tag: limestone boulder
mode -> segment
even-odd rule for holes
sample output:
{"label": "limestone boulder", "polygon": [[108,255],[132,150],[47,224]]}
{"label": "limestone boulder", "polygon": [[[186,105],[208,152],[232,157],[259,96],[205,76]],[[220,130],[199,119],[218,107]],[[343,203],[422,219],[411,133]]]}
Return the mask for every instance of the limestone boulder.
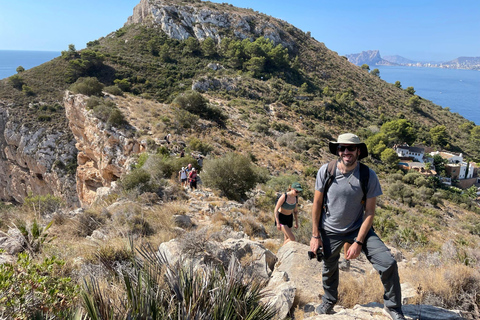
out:
{"label": "limestone boulder", "polygon": [[315,259],[309,260],[308,257],[309,246],[296,242],[288,242],[279,249],[277,253],[278,262],[276,263],[274,271],[277,272],[285,272],[288,276],[288,278],[296,284],[296,301],[307,301],[320,302],[320,298],[323,293],[322,277],[321,272],[323,264]]}
{"label": "limestone boulder", "polygon": [[0,248],[10,255],[15,255],[19,253],[24,251],[25,245],[25,240],[19,230],[14,228],[10,228],[7,234],[0,232]]}
{"label": "limestone boulder", "polygon": [[272,274],[267,287],[264,289],[267,296],[263,300],[263,302],[274,307],[276,311],[276,319],[285,319],[290,311],[293,305],[295,299],[296,287],[293,281],[290,280],[285,272],[274,272]]}
{"label": "limestone boulder", "polygon": [[258,277],[262,279],[268,279],[273,270],[276,260],[276,256],[269,250],[263,247],[260,243],[243,238],[241,239],[229,239],[222,242],[210,241],[205,245],[206,250],[202,251],[198,250],[195,254],[185,255],[185,244],[176,239],[162,243],[159,247],[159,253],[164,256],[169,263],[173,264],[177,262],[182,258],[187,261],[191,261],[194,265],[203,265],[211,263],[212,261],[227,267],[233,256],[244,264],[247,274]]}

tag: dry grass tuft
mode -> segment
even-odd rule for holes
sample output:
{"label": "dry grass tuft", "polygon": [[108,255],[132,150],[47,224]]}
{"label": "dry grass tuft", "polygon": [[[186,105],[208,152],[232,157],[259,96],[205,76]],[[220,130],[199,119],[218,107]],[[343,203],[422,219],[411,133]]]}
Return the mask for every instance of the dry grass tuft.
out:
{"label": "dry grass tuft", "polygon": [[377,272],[371,271],[359,277],[357,273],[351,273],[341,272],[339,287],[339,297],[338,304],[347,308],[351,308],[357,304],[364,304],[372,302],[376,302],[383,303],[383,295],[384,289]]}
{"label": "dry grass tuft", "polygon": [[406,269],[402,271],[402,280],[411,283],[417,290],[417,297],[411,302],[417,304],[427,304],[449,309],[455,308],[470,312],[480,317],[478,306],[480,299],[478,292],[480,292],[480,272],[476,269],[460,264],[454,264],[428,268],[419,267]]}

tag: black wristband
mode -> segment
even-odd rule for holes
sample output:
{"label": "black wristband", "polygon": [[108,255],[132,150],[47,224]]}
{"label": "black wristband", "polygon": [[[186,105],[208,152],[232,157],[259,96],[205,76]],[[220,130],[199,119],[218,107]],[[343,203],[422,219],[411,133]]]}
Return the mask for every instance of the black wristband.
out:
{"label": "black wristband", "polygon": [[363,243],[355,239],[354,242],[362,246],[363,246]]}
{"label": "black wristband", "polygon": [[321,239],[321,236],[313,236],[312,234],[312,238],[319,239]]}

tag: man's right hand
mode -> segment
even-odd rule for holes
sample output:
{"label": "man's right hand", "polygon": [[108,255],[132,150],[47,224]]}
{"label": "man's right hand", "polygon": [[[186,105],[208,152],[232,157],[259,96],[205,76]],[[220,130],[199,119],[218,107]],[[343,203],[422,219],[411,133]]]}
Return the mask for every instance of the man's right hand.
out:
{"label": "man's right hand", "polygon": [[316,238],[312,237],[310,243],[310,250],[315,253],[319,247],[323,247],[323,244],[321,239],[320,238]]}

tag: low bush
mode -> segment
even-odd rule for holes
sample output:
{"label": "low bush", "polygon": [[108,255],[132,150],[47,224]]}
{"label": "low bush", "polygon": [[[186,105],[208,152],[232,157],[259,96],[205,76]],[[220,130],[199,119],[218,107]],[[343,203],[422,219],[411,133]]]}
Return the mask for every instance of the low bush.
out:
{"label": "low bush", "polygon": [[206,155],[210,153],[213,149],[213,147],[207,143],[206,143],[199,139],[195,137],[190,137],[192,138],[188,139],[188,146],[191,150],[200,152],[201,153],[204,155]]}
{"label": "low bush", "polygon": [[93,111],[93,115],[100,120],[106,123],[108,127],[120,127],[128,123],[127,122],[122,112],[118,108],[114,102],[105,100],[98,99],[91,99],[91,97],[87,103],[87,108],[91,108]]}
{"label": "low bush", "polygon": [[214,121],[222,125],[228,117],[227,117],[220,108],[210,105],[207,99],[206,99],[199,93],[195,91],[190,91],[179,95],[173,100],[173,104],[184,110],[208,120]]}
{"label": "low bush", "polygon": [[196,115],[185,110],[178,108],[174,108],[173,110],[175,121],[176,121],[178,125],[176,126],[178,132],[182,132],[178,129],[182,128],[187,129],[195,127],[198,121],[199,117]]}
{"label": "low bush", "polygon": [[81,77],[83,78],[79,78],[76,82],[71,85],[70,90],[75,93],[79,94],[83,94],[89,96],[101,96],[104,86],[97,78],[93,77]]}
{"label": "low bush", "polygon": [[115,268],[118,263],[123,263],[132,261],[134,257],[134,252],[128,248],[122,246],[121,248],[111,245],[102,245],[93,255],[85,257],[86,263],[90,262],[94,264],[101,263],[108,270],[115,273]]}
{"label": "low bush", "polygon": [[151,174],[147,172],[144,168],[139,168],[141,169],[136,169],[123,176],[120,180],[119,184],[124,190],[129,191],[136,190],[140,193],[147,192],[154,192],[156,188],[152,185],[150,180],[151,178]]}
{"label": "low bush", "polygon": [[42,319],[66,319],[75,305],[79,290],[78,286],[74,283],[70,277],[65,275],[63,268],[65,262],[54,257],[46,258],[42,261],[36,262],[26,253],[20,253],[15,264],[6,263],[0,264],[0,313],[3,319],[38,319],[37,315],[43,315]]}
{"label": "low bush", "polygon": [[53,213],[60,209],[65,204],[63,200],[59,197],[54,196],[50,194],[44,195],[38,195],[34,196],[30,194],[30,195],[25,198],[23,205],[27,208],[42,216],[44,215]]}
{"label": "low bush", "polygon": [[117,96],[123,96],[124,94],[121,88],[120,88],[116,85],[112,85],[114,86],[108,86],[104,88],[104,91],[110,94]]}
{"label": "low bush", "polygon": [[93,232],[99,228],[104,225],[109,217],[107,213],[97,211],[93,208],[91,208],[76,216],[76,227],[75,234],[82,237],[90,236]]}
{"label": "low bush", "polygon": [[209,159],[205,160],[202,172],[202,181],[206,186],[218,189],[229,199],[238,200],[245,198],[245,194],[253,188],[258,181],[258,177],[254,168],[254,166],[249,158],[239,154],[233,153],[229,153],[222,157],[214,159]]}

